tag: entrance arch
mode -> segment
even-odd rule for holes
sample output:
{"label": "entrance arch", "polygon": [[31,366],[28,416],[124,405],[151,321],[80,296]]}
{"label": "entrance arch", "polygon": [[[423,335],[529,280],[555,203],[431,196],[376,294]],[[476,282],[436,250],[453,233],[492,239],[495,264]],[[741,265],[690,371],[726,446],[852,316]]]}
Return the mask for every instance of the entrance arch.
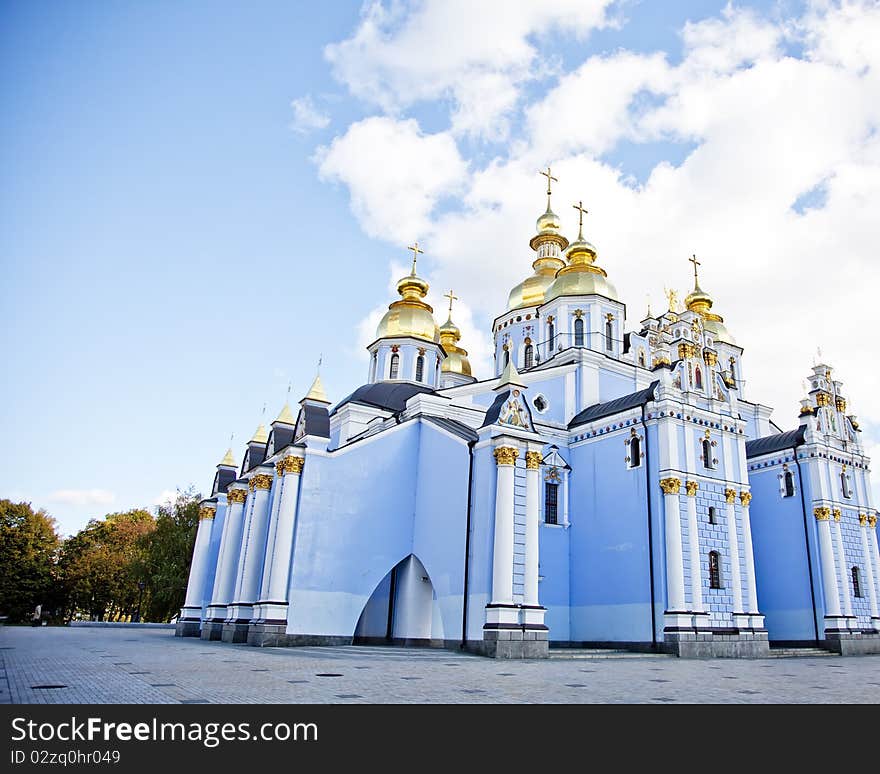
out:
{"label": "entrance arch", "polygon": [[411,554],[395,566],[379,583],[365,605],[358,620],[354,634],[354,644],[389,644],[409,646],[443,646],[443,633],[435,634],[436,628],[442,626],[434,588],[427,571],[422,563],[415,555]]}

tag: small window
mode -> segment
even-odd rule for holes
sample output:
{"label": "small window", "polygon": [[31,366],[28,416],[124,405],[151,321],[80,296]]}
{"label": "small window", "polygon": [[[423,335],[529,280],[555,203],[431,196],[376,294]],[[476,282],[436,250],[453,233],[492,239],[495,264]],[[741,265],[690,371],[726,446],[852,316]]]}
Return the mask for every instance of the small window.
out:
{"label": "small window", "polygon": [[509,363],[510,359],[510,354],[508,349],[505,345],[503,359],[505,368]]}
{"label": "small window", "polygon": [[731,382],[735,384],[737,379],[736,366],[735,362],[732,357],[729,362],[730,362],[730,376]]}
{"label": "small window", "polygon": [[549,349],[552,354],[555,342],[555,327],[553,322],[548,324],[548,339]]}
{"label": "small window", "polygon": [[629,454],[630,459],[629,464],[629,468],[639,467],[641,460],[641,442],[639,436],[632,436],[630,440],[629,447],[630,447]]}
{"label": "small window", "polygon": [[395,353],[391,355],[390,366],[389,379],[397,379],[399,374],[399,355]]}
{"label": "small window", "polygon": [[848,478],[845,471],[840,474],[842,496],[848,499],[852,497],[852,493],[850,489],[849,484]]}
{"label": "small window", "polygon": [[424,364],[425,360],[423,355],[419,355],[416,361],[415,380],[419,382],[423,381],[424,373]]}
{"label": "small window", "polygon": [[702,459],[704,467],[710,469],[714,467],[713,463],[711,443],[709,439],[703,439],[702,444]]}
{"label": "small window", "polygon": [[606,350],[611,351],[613,350],[613,326],[611,320],[606,321],[605,330],[605,340]]}
{"label": "small window", "polygon": [[696,389],[701,390],[703,389],[703,381],[702,372],[700,367],[695,367],[695,385]]}
{"label": "small window", "polygon": [[539,394],[533,401],[533,404],[536,410],[542,413],[547,409],[549,404],[544,396]]}
{"label": "small window", "polygon": [[718,552],[714,551],[709,553],[709,583],[711,589],[722,589],[721,575],[720,556]]}
{"label": "small window", "polygon": [[858,566],[853,566],[851,569],[852,582],[853,588],[853,592],[855,597],[859,598],[863,596],[861,587],[860,576],[860,572]]}
{"label": "small window", "polygon": [[708,510],[708,520],[709,524],[717,524],[717,510],[715,506],[710,506]]}
{"label": "small window", "polygon": [[791,497],[795,495],[794,480],[793,475],[791,471],[785,471],[783,479],[783,497]]}
{"label": "small window", "polygon": [[576,318],[574,324],[574,346],[584,346],[584,323],[582,318]]}
{"label": "small window", "polygon": [[524,346],[524,368],[527,369],[532,368],[534,364],[534,353],[533,346],[530,342]]}
{"label": "small window", "polygon": [[550,524],[558,524],[558,484],[553,482],[545,482],[545,523]]}
{"label": "small window", "polygon": [[375,381],[376,377],[377,364],[378,358],[378,353],[374,352],[371,359],[370,374],[370,380],[371,382]]}
{"label": "small window", "polygon": [[644,350],[640,349],[638,355],[638,364],[643,367],[647,366],[646,365],[646,361],[645,354]]}

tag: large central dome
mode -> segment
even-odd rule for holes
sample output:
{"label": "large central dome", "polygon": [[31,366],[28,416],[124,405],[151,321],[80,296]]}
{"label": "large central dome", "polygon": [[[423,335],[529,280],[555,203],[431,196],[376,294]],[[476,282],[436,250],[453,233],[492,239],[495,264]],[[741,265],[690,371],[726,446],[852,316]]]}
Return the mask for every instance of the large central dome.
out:
{"label": "large central dome", "polygon": [[411,274],[401,279],[396,286],[401,299],[392,303],[377,327],[376,338],[413,337],[437,343],[440,341],[440,332],[433,315],[433,308],[423,301],[429,287],[427,282],[416,276],[414,266]]}

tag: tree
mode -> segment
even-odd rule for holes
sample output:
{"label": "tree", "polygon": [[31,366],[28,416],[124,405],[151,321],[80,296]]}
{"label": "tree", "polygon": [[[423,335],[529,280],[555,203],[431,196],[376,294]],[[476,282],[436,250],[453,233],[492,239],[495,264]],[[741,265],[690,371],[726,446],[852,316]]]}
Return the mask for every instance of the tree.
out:
{"label": "tree", "polygon": [[186,492],[178,492],[175,502],[157,507],[156,530],[143,538],[145,560],[142,572],[148,591],[148,603],[145,609],[145,617],[154,621],[167,621],[178,612],[184,602],[196,532],[198,526],[199,504],[201,497],[191,486]]}
{"label": "tree", "polygon": [[41,509],[35,512],[29,503],[15,503],[6,499],[0,499],[0,614],[8,616],[11,622],[29,619],[36,605],[41,604],[49,608],[55,601],[55,567],[60,540],[56,530],[56,521]]}

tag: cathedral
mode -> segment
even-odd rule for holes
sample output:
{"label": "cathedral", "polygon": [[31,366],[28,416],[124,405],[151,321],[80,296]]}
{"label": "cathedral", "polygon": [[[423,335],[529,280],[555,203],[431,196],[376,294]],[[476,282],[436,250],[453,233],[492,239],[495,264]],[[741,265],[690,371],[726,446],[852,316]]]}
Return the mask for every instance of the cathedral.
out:
{"label": "cathedral", "polygon": [[413,246],[412,272],[403,277],[370,345],[367,382],[334,403],[317,377],[295,412],[287,403],[268,429],[260,425],[238,459],[230,448],[217,467],[210,496],[202,502],[186,597],[176,634],[262,646],[378,643],[457,648],[496,658],[545,658],[552,647],[610,647],[662,651],[685,657],[764,657],[772,645],[822,647],[842,654],[880,652],[880,557],[869,472],[861,431],[830,365],[813,366],[795,430],[784,431],[770,419],[771,409],[745,394],[747,370],[745,355],[699,282],[698,261],[692,257],[694,286],[682,303],[670,292],[666,311],[627,326],[626,308],[583,230],[583,205],[577,238],[569,243],[551,206],[551,172],[547,169],[547,206],[531,239],[532,273],[510,291],[507,307],[493,321],[495,373],[480,380],[473,375],[453,314],[451,290],[447,320],[439,327],[426,297],[429,284],[417,275],[418,243]]}

